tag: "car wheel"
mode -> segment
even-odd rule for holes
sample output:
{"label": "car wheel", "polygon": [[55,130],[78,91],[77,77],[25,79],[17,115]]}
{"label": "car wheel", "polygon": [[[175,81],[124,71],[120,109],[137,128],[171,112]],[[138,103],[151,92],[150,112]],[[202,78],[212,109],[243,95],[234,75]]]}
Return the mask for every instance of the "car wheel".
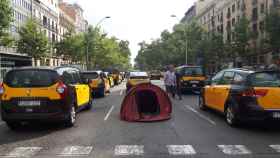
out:
{"label": "car wheel", "polygon": [[199,96],[199,105],[198,103],[199,109],[200,109],[204,111],[208,108],[205,106],[205,104],[204,96],[202,96],[202,94]]}
{"label": "car wheel", "polygon": [[90,99],[87,105],[86,110],[90,110],[92,108],[93,100],[91,96]]}
{"label": "car wheel", "polygon": [[67,118],[65,122],[66,127],[70,127],[74,126],[74,125],[76,121],[76,110],[74,106],[71,106],[71,107],[67,115]]}
{"label": "car wheel", "polygon": [[238,123],[237,114],[235,110],[232,105],[228,105],[226,108],[225,113],[225,118],[228,125],[232,126],[236,126]]}
{"label": "car wheel", "polygon": [[6,123],[8,127],[12,130],[16,130],[20,128],[21,124],[20,122],[13,122],[7,121]]}

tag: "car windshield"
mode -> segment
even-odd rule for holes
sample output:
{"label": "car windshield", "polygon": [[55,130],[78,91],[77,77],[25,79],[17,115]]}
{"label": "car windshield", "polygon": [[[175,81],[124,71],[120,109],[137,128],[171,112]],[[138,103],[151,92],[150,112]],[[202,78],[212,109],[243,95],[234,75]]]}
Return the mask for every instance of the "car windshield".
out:
{"label": "car windshield", "polygon": [[19,70],[15,71],[8,72],[4,80],[4,83],[11,87],[18,87],[16,88],[23,87],[47,87],[52,85],[56,83],[56,82],[59,78],[58,74],[54,71],[46,70]]}
{"label": "car windshield", "polygon": [[184,68],[184,75],[189,76],[202,76],[203,74],[202,68],[200,67],[188,67]]}
{"label": "car windshield", "polygon": [[99,73],[94,73],[96,72],[92,73],[83,73],[83,77],[87,79],[97,79],[99,75],[97,74]]}
{"label": "car windshield", "polygon": [[262,72],[260,73],[256,73],[251,75],[249,81],[251,86],[256,87],[280,87],[280,73],[278,72]]}

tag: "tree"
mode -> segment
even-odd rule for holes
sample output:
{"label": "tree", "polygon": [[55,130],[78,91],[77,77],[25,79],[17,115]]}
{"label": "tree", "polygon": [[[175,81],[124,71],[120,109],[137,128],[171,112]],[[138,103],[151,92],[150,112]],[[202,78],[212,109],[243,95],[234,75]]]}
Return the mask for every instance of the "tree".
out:
{"label": "tree", "polygon": [[232,33],[233,39],[231,43],[232,44],[233,52],[237,53],[232,55],[234,58],[237,57],[245,58],[248,54],[248,50],[249,42],[252,37],[252,33],[250,31],[249,24],[250,24],[247,18],[246,17],[242,17],[238,23],[235,26]]}
{"label": "tree", "polygon": [[64,56],[64,58],[68,58],[70,60],[74,62],[80,61],[81,62],[85,61],[85,57],[84,59],[85,54],[84,35],[82,34],[73,35],[70,31],[69,33],[66,33],[61,41],[56,43],[55,46],[55,47],[57,50],[57,55],[60,56]]}
{"label": "tree", "polygon": [[39,59],[44,56],[49,52],[48,40],[46,36],[40,31],[37,25],[34,21],[30,20],[29,19],[25,25],[26,26],[21,27],[19,31],[19,39],[17,42],[18,50],[16,50],[20,53],[26,54],[34,58],[35,59]]}
{"label": "tree", "polygon": [[270,48],[274,53],[278,53],[280,49],[280,16],[279,9],[275,9],[277,8],[273,9],[266,15],[265,23],[266,21],[265,27],[265,31],[266,31],[268,36],[267,37],[267,42]]}
{"label": "tree", "polygon": [[12,9],[10,5],[10,1],[8,0],[1,0],[0,3],[0,46],[5,46],[11,43],[12,39],[10,38],[8,32],[7,34],[7,29],[8,29],[12,20]]}

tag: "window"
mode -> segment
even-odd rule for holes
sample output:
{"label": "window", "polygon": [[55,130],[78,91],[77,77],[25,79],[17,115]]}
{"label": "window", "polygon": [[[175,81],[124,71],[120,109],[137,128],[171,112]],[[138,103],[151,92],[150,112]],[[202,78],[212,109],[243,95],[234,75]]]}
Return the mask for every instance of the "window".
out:
{"label": "window", "polygon": [[235,24],[235,18],[233,18],[232,21],[232,26],[236,25]]}
{"label": "window", "polygon": [[232,13],[236,12],[235,11],[235,4],[233,4],[232,7]]}
{"label": "window", "polygon": [[280,74],[277,72],[262,72],[260,73],[256,73],[250,76],[249,81],[250,81],[250,85],[254,87],[279,87],[280,85]]}
{"label": "window", "polygon": [[228,72],[225,72],[222,78],[219,83],[219,85],[227,85],[232,83],[234,75],[234,72],[226,71]]}
{"label": "window", "polygon": [[53,85],[57,80],[59,76],[58,76],[56,72],[47,70],[21,70],[17,71],[12,71],[5,76],[4,82],[11,87],[47,87]]}
{"label": "window", "polygon": [[244,84],[245,78],[241,75],[237,73],[236,73],[233,80],[232,84],[236,85],[240,85]]}
{"label": "window", "polygon": [[253,8],[252,18],[254,22],[255,21],[258,20],[258,8]]}
{"label": "window", "polygon": [[67,85],[70,84],[74,84],[75,83],[72,73],[67,72],[69,71],[64,71],[62,75],[63,82]]}
{"label": "window", "polygon": [[265,24],[264,26],[264,21],[261,21],[259,25],[259,28],[262,33],[264,32],[264,30]]}
{"label": "window", "polygon": [[221,79],[224,73],[224,71],[222,71],[220,72],[213,77],[212,80],[212,85],[217,85]]}
{"label": "window", "polygon": [[261,5],[261,13],[263,14],[265,11],[265,6],[263,2]]}

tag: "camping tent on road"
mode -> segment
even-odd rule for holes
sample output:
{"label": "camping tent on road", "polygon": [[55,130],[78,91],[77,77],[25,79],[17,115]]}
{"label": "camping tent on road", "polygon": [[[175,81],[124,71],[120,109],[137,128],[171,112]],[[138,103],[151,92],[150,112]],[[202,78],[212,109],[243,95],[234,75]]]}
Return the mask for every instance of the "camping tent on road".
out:
{"label": "camping tent on road", "polygon": [[153,85],[149,83],[144,83],[138,85],[129,91],[123,100],[121,109],[120,114],[121,119],[127,121],[138,121],[142,122],[157,121],[170,119],[171,115],[172,107],[171,102],[166,92],[159,87],[155,85]]}

